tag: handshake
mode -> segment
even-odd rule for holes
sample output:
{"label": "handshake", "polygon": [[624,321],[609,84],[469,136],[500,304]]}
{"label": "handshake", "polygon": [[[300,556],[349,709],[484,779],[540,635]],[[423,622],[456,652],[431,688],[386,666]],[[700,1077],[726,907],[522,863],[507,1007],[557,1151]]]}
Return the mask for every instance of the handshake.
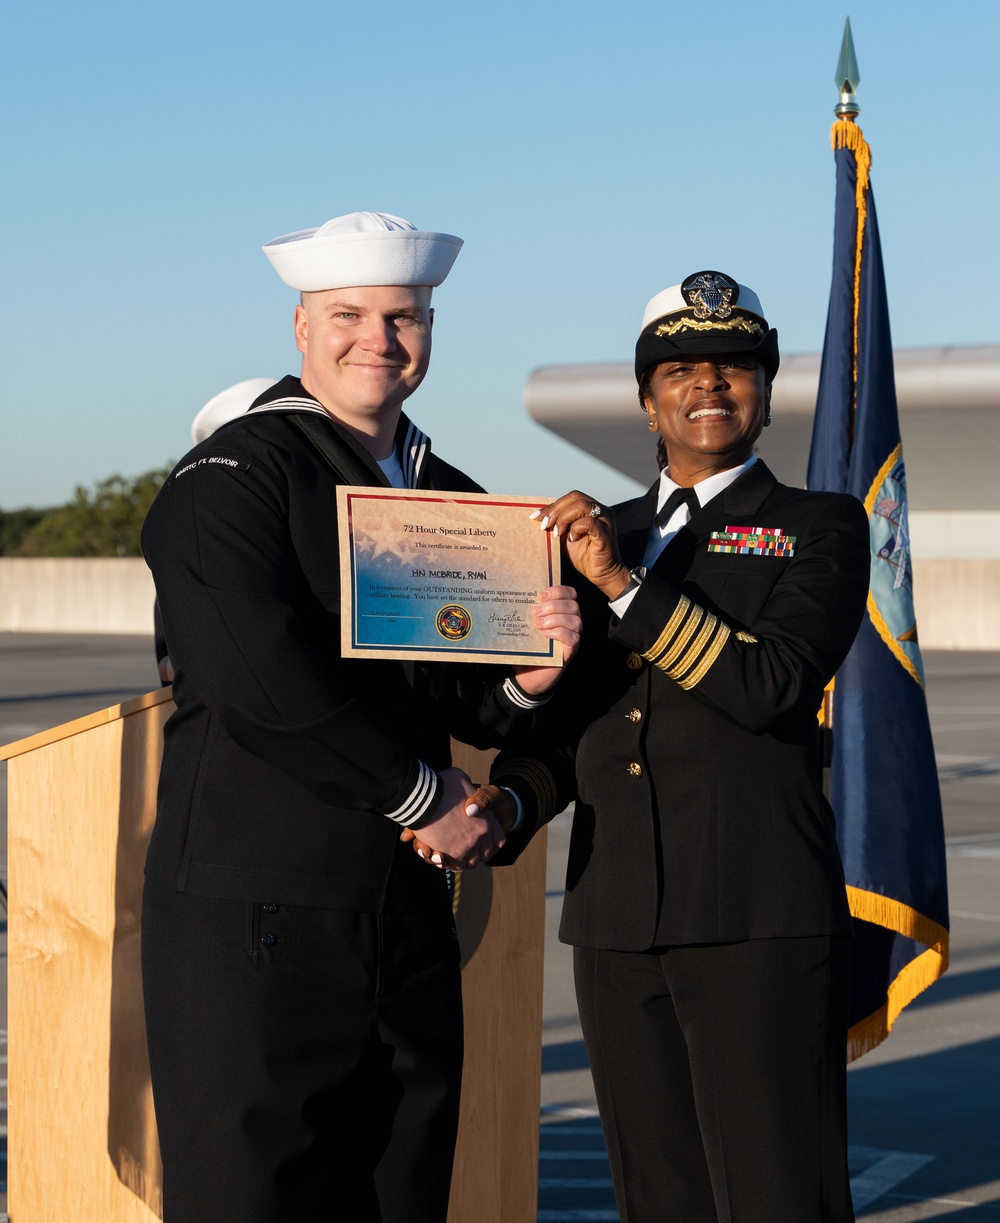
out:
{"label": "handshake", "polygon": [[459,871],[473,868],[486,861],[502,848],[517,819],[517,803],[511,791],[487,784],[476,787],[463,770],[449,767],[439,773],[445,788],[437,815],[419,830],[405,829],[399,839],[410,844],[419,857],[438,868]]}
{"label": "handshake", "polygon": [[[400,839],[410,844],[421,858],[439,868],[462,871],[486,862],[502,848],[517,819],[518,804],[511,791],[487,784],[477,788],[463,770],[452,767],[439,772],[445,788],[437,815],[417,831],[405,829]],[[563,664],[568,664],[579,649],[582,622],[577,596],[573,586],[550,586],[539,593],[539,601],[533,610],[535,626],[547,636],[563,644]],[[561,668],[549,666],[523,666],[514,668],[513,675],[523,692],[530,697],[539,698],[551,692],[561,675]],[[557,519],[544,518],[542,527],[553,526]],[[597,504],[585,498],[587,506]]]}

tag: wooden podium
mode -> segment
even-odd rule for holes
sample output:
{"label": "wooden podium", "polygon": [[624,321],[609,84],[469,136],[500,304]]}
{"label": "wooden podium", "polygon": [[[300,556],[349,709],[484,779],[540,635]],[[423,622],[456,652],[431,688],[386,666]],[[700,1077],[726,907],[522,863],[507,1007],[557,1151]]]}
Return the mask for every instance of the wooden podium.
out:
{"label": "wooden podium", "polygon": [[[139,943],[143,864],[154,817],[163,725],[174,708],[166,688],[0,748],[0,759],[8,759],[9,919],[9,1077],[8,1198],[10,1223],[150,1223],[161,1215],[161,1168],[150,1086],[142,1006]],[[467,1049],[460,1130],[448,1223],[521,1223],[536,1216],[545,876],[545,838],[541,834],[514,867],[471,872],[459,878],[456,913],[462,954]],[[455,763],[480,781],[487,773],[489,756],[455,743]]]}

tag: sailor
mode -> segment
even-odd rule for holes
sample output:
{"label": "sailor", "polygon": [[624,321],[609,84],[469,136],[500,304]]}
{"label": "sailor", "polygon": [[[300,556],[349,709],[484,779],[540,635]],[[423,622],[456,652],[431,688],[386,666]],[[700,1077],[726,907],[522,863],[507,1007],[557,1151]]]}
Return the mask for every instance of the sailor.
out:
{"label": "sailor", "polygon": [[[295,1223],[338,1218],[356,1223],[445,1223],[463,1057],[459,957],[444,872],[417,858],[399,839],[410,828],[444,861],[472,867],[503,845],[504,833],[490,811],[466,812],[476,786],[449,762],[449,735],[487,747],[530,719],[556,677],[552,667],[497,674],[473,666],[341,659],[336,492],[340,484],[478,491],[473,480],[439,458],[402,406],[426,375],[431,349],[431,292],[450,272],[462,241],[384,213],[361,212],[276,239],[263,249],[285,283],[301,293],[293,324],[303,372],[268,388],[245,414],[217,429],[179,462],[149,512],[143,534],[173,664],[176,712],[166,725],[157,818],[147,858],[143,916],[143,979],[153,1091],[163,1161],[165,1223]],[[572,654],[579,633],[578,610],[569,587],[547,590],[535,622]]]}

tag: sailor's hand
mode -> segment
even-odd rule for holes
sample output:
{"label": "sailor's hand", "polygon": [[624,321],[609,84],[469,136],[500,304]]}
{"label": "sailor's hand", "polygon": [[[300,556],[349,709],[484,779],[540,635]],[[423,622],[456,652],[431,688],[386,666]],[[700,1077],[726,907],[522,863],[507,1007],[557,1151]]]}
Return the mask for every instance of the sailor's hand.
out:
{"label": "sailor's hand", "polygon": [[449,768],[441,771],[440,776],[444,784],[444,793],[435,817],[415,832],[406,828],[401,835],[401,841],[413,840],[415,851],[434,865],[454,870],[470,869],[487,860],[505,844],[504,831],[491,811],[489,801],[474,802],[478,792],[466,774],[461,769]]}
{"label": "sailor's hand", "polygon": [[[509,832],[517,818],[517,805],[511,792],[492,785],[481,785],[466,801],[464,810],[467,818],[473,818],[484,812],[489,812],[499,825],[504,835]],[[418,856],[438,867],[454,870],[464,870],[471,864],[466,860],[458,860],[444,855],[434,849],[424,838],[425,829],[418,830],[404,829],[400,837],[401,841],[411,844]],[[486,853],[482,860],[487,861],[491,853]],[[502,839],[498,848],[504,844]]]}
{"label": "sailor's hand", "polygon": [[[534,624],[546,637],[562,642],[564,666],[570,662],[578,650],[582,631],[582,620],[576,591],[569,585],[550,586],[539,592],[538,603],[533,607]],[[546,666],[515,667],[513,673],[519,686],[530,696],[540,696],[551,690],[561,677],[562,668]]]}

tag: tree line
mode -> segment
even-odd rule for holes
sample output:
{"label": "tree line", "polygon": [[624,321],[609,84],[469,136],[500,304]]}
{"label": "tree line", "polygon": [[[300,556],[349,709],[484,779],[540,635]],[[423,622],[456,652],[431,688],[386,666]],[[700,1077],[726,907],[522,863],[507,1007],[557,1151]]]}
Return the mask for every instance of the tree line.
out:
{"label": "tree line", "polygon": [[0,512],[0,555],[19,557],[137,557],[141,555],[139,540],[142,523],[153,499],[172,468],[172,464],[132,478],[115,475],[96,483],[92,491],[77,485],[73,498],[64,505],[46,509],[24,508]]}

